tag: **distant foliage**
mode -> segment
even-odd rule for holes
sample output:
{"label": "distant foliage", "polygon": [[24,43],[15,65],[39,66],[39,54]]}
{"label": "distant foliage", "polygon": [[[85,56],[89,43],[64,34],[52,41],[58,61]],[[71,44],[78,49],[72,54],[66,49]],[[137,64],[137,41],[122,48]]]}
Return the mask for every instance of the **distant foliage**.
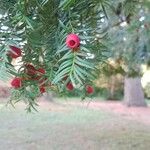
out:
{"label": "distant foliage", "polygon": [[144,89],[146,96],[146,97],[150,99],[150,83],[147,83],[147,84]]}

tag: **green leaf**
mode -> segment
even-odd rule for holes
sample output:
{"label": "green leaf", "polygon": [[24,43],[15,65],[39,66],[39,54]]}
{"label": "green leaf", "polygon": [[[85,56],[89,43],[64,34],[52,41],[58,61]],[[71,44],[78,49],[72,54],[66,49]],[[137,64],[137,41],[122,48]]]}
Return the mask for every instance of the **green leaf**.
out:
{"label": "green leaf", "polygon": [[[86,74],[83,75],[82,71],[81,73],[78,66],[75,66],[74,73],[75,71],[77,75],[78,73],[78,76],[84,80],[85,80],[86,77],[84,75]],[[82,69],[81,68],[81,70],[82,70]]]}
{"label": "green leaf", "polygon": [[85,60],[81,59],[78,57],[77,56],[75,63],[76,64],[80,66],[82,66],[86,68],[94,69],[94,65],[91,63],[89,63]]}
{"label": "green leaf", "polygon": [[76,67],[79,72],[81,72],[81,74],[82,74],[86,77],[93,78],[93,76],[85,70],[80,68],[81,67],[77,66]]}
{"label": "green leaf", "polygon": [[76,82],[72,74],[69,75],[71,76],[69,76],[71,81],[73,85],[76,85]]}
{"label": "green leaf", "polygon": [[90,50],[83,46],[80,47],[81,50],[86,52],[89,53],[90,53]]}
{"label": "green leaf", "polygon": [[25,20],[26,22],[33,31],[34,29],[34,28],[32,24],[33,21],[27,17],[25,17]]}
{"label": "green leaf", "polygon": [[56,53],[57,54],[68,50],[68,47],[67,49],[66,44],[64,44],[60,47],[58,47],[58,49]]}
{"label": "green leaf", "polygon": [[59,62],[63,60],[73,58],[73,53],[69,50],[59,61]]}
{"label": "green leaf", "polygon": [[84,63],[88,65],[90,65],[94,67],[95,66],[92,62],[88,62],[91,60],[87,59],[86,59],[82,57],[83,58],[79,57],[76,57],[76,60],[80,62]]}
{"label": "green leaf", "polygon": [[65,61],[60,65],[59,69],[56,74],[60,72],[62,70],[69,66],[70,67],[71,67],[72,61],[70,58],[69,60]]}
{"label": "green leaf", "polygon": [[82,85],[83,83],[80,78],[76,71],[75,72],[75,68],[73,72],[74,76],[78,82]]}
{"label": "green leaf", "polygon": [[67,7],[68,7],[73,0],[61,0],[61,2],[59,6],[60,9],[61,7],[65,9]]}
{"label": "green leaf", "polygon": [[52,82],[54,84],[55,84],[62,80],[63,77],[67,74],[69,74],[71,67],[67,67],[69,68],[66,68],[63,70],[58,74],[56,74],[56,76]]}

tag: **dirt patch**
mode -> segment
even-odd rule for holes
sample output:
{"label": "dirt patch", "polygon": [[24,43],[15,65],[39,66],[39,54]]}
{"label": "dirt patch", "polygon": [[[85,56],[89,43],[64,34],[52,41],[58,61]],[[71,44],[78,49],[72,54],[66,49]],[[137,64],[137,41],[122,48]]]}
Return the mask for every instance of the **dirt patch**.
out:
{"label": "dirt patch", "polygon": [[[129,119],[144,123],[145,124],[146,124],[150,125],[150,107],[144,108],[146,107],[128,107],[124,105],[120,102],[111,101],[101,102],[93,102],[93,101],[88,104],[87,102],[82,103],[78,103],[78,105],[90,108],[91,109],[101,110],[111,112],[109,113],[114,113],[123,117]],[[73,103],[76,104],[76,103],[77,102]]]}
{"label": "dirt patch", "polygon": [[[79,107],[77,106],[83,107],[89,109],[101,110],[102,111],[112,113],[116,115],[120,116],[124,119],[132,120],[137,122],[142,123],[146,125],[150,125],[150,107],[145,108],[143,107],[128,107],[124,105],[120,102],[112,101],[101,101],[103,102],[92,101],[89,103],[85,101],[86,102],[72,101],[72,100],[65,102],[67,101],[55,102],[50,102],[42,98],[39,102],[39,107],[37,107],[37,111],[39,108],[44,111],[46,110],[50,112],[64,112],[68,113],[73,107]],[[22,109],[26,106],[22,103],[20,103],[16,105],[17,108]],[[71,109],[68,109],[68,105],[69,107]]]}
{"label": "dirt patch", "polygon": [[45,108],[49,111],[57,111],[68,112],[68,106],[74,107],[78,106],[90,109],[101,110],[105,112],[114,113],[116,115],[118,115],[126,119],[132,120],[135,121],[142,123],[144,123],[146,125],[150,125],[150,107],[128,107],[122,104],[122,102],[110,101],[96,102],[98,101],[91,101],[90,103],[86,102],[72,101],[71,100],[66,102],[60,103],[55,102],[53,103],[49,103],[48,101],[44,101],[44,99],[41,100],[39,104],[44,110]]}
{"label": "dirt patch", "polygon": [[[44,100],[39,102],[39,113],[33,113],[27,114],[23,109],[21,105],[26,106],[22,103],[17,103],[17,110],[7,109],[0,109],[0,121],[1,125],[0,132],[0,149],[9,150],[29,150],[33,149],[40,150],[71,150],[75,149],[82,150],[97,150],[101,149],[106,150],[149,150],[150,144],[149,140],[150,138],[150,126],[140,122],[144,121],[143,115],[148,116],[149,108],[142,110],[140,110],[144,108],[128,108],[124,106],[117,102],[91,102],[87,108],[87,101],[83,103],[79,102],[73,102],[70,100],[69,102],[61,101],[61,103],[57,102],[51,103],[43,99]],[[137,116],[140,112],[142,117],[138,119]],[[69,113],[66,111],[71,110]],[[139,122],[141,123],[137,123],[137,119]],[[123,118],[125,117],[129,119]]]}
{"label": "dirt patch", "polygon": [[43,110],[47,109],[46,110],[48,111],[53,112],[69,112],[71,108],[69,109],[68,110],[68,106],[60,103],[54,102],[45,102],[41,101],[37,104],[39,104],[39,107]]}
{"label": "dirt patch", "polygon": [[[5,82],[0,81],[0,98],[7,98],[10,96],[10,86],[9,88],[8,83],[3,83]],[[3,100],[4,100],[5,99],[3,99]]]}

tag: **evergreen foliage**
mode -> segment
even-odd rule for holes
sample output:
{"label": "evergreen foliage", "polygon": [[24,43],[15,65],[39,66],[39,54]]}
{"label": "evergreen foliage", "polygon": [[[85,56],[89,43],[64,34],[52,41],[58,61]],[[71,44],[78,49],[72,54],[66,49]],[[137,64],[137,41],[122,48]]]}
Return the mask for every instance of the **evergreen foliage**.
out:
{"label": "evergreen foliage", "polygon": [[[0,24],[1,28],[0,33],[0,78],[12,76],[22,78],[23,86],[16,90],[12,90],[12,101],[13,103],[19,100],[25,100],[28,106],[27,109],[30,110],[36,105],[36,99],[40,94],[41,89],[46,88],[47,92],[49,90],[63,94],[65,93],[67,84],[71,82],[74,88],[77,88],[81,90],[81,97],[85,97],[87,94],[85,89],[87,85],[92,84],[92,82],[96,77],[99,72],[99,65],[105,64],[108,57],[118,57],[123,59],[124,64],[129,70],[129,66],[131,66],[130,70],[134,69],[134,65],[139,58],[143,60],[149,60],[149,36],[149,19],[145,19],[146,23],[139,23],[136,15],[141,9],[145,12],[144,16],[147,17],[149,12],[149,1],[144,1],[136,0],[132,1],[128,0],[51,0],[10,0],[12,1],[1,0],[0,4],[3,6],[0,11],[4,14],[0,19]],[[21,48],[22,53],[19,70],[11,64],[12,60],[8,54],[11,45]],[[78,49],[71,49],[66,46],[66,38],[71,32],[79,36],[80,40],[80,45]],[[32,76],[28,74],[28,65],[29,65],[35,68],[35,72]],[[128,24],[128,28],[124,28],[119,25],[125,22]],[[122,41],[125,36],[129,39],[126,43]],[[37,71],[44,68],[44,73]],[[2,29],[2,26],[7,26],[7,29]],[[132,68],[131,63],[135,57],[134,61]],[[145,30],[141,27],[145,24]],[[129,52],[131,48],[133,52]],[[112,44],[115,45],[112,49]]]}

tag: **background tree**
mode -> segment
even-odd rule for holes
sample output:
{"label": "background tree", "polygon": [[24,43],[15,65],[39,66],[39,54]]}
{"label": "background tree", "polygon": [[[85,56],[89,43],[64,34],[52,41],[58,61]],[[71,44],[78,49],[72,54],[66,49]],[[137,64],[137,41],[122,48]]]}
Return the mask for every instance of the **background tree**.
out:
{"label": "background tree", "polygon": [[147,63],[145,64],[147,64],[150,59],[150,49],[149,45],[150,41],[149,35],[150,33],[149,24],[150,26],[149,18],[148,13],[149,15],[149,10],[148,5],[144,5],[145,3],[148,4],[146,1],[142,3],[138,3],[138,5],[136,5],[134,13],[131,15],[130,19],[124,21],[118,26],[113,27],[109,32],[110,34],[112,44],[113,56],[117,62],[119,60],[123,70],[124,70],[125,81],[124,88],[124,102],[129,106],[146,106],[146,104],[144,100],[144,93],[141,84],[141,74],[142,76],[141,64]]}

